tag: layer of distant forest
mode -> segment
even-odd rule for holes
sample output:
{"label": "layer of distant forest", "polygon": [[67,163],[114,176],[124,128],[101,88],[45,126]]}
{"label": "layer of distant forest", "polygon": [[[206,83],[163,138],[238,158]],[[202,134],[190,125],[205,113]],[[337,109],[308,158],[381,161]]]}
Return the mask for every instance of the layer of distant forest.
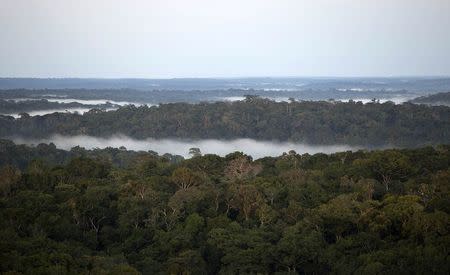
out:
{"label": "layer of distant forest", "polygon": [[439,93],[431,95],[419,97],[412,100],[410,102],[419,104],[438,105],[450,106],[450,92],[445,92],[447,93]]}
{"label": "layer of distant forest", "polygon": [[119,89],[38,89],[34,90],[26,89],[0,90],[0,99],[29,98],[39,99],[42,98],[68,98],[88,100],[98,99],[103,100],[121,101],[152,104],[181,102],[192,103],[207,102],[225,100],[228,98],[241,98],[246,95],[256,95],[267,98],[281,98],[286,101],[290,96],[301,100],[313,100],[313,101],[334,99],[339,100],[346,100],[350,98],[366,98],[370,99],[375,98],[391,98],[393,94],[399,97],[408,97],[410,91],[406,90],[397,90],[393,91],[387,90],[354,90],[346,89],[338,90],[334,88],[326,89],[281,90],[279,89],[270,90],[258,89],[230,89],[196,90],[182,90],[178,89],[174,90],[155,89],[147,90]]}
{"label": "layer of distant forest", "polygon": [[450,108],[441,106],[433,107],[411,104],[396,105],[392,103],[357,103],[293,101],[289,102],[276,102],[256,97],[248,96],[245,101],[191,104],[183,103],[162,104],[158,106],[126,106],[115,111],[105,112],[94,110],[83,115],[71,114],[51,114],[43,116],[29,117],[25,116],[19,119],[0,115],[0,137],[12,136],[45,137],[53,134],[72,135],[86,135],[106,137],[117,134],[122,134],[136,138],[188,138],[192,139],[213,138],[218,139],[251,138],[265,140],[297,141],[313,144],[344,144],[372,146],[386,145],[407,146],[415,146],[448,143],[450,139]]}
{"label": "layer of distant forest", "polygon": [[40,145],[36,147],[18,146],[3,139],[0,144],[0,273],[19,274],[449,274],[450,224],[450,146],[443,146],[397,150],[345,152],[333,154],[300,155],[292,151],[275,158],[271,157],[255,160],[238,152],[222,157],[214,155],[196,156],[187,160],[175,160],[149,153],[112,149],[87,151],[77,147],[69,152],[56,149],[53,145]]}
{"label": "layer of distant forest", "polygon": [[45,99],[33,100],[29,100],[17,101],[0,99],[0,114],[4,114],[26,112],[41,110],[62,110],[74,108],[80,108],[103,109],[107,109],[116,107],[118,106],[110,103],[102,104],[94,105],[96,104],[85,104],[74,102],[67,103],[53,102],[49,101]]}

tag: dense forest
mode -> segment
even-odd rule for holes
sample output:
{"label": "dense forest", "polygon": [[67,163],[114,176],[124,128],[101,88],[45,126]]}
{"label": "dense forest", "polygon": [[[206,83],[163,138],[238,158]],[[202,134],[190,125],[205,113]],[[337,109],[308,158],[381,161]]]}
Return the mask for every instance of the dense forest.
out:
{"label": "dense forest", "polygon": [[433,105],[437,105],[450,106],[450,92],[445,92],[447,93],[439,93],[426,96],[422,96],[414,99],[410,101],[411,103],[422,104]]}
{"label": "dense forest", "polygon": [[122,134],[141,139],[150,137],[157,138],[188,138],[192,139],[213,138],[219,139],[250,138],[265,140],[295,141],[313,144],[340,144],[374,146],[392,145],[397,146],[419,146],[446,143],[450,140],[450,108],[441,106],[434,107],[411,104],[396,105],[390,102],[381,104],[374,102],[366,104],[359,102],[320,102],[304,101],[276,102],[254,96],[248,96],[244,101],[190,104],[186,103],[173,103],[150,107],[129,105],[114,111],[106,112],[98,110],[93,110],[83,115],[73,114],[54,114],[16,119],[0,115],[0,137],[22,136],[29,137],[46,137],[53,134],[72,135],[86,135],[107,137],[116,134]]}
{"label": "dense forest", "polygon": [[[110,147],[103,149],[97,149],[87,150],[83,147],[77,146],[68,151],[59,149],[52,143],[48,144],[42,143],[35,146],[18,145],[10,140],[0,139],[0,166],[5,165],[12,165],[20,169],[25,169],[33,160],[38,159],[46,163],[54,165],[67,165],[71,159],[81,157],[88,158],[101,159],[105,160],[115,166],[122,168],[127,167],[133,159],[144,156],[158,157],[158,153],[153,151],[138,151],[126,150],[125,147],[115,148]],[[161,156],[172,163],[176,163],[185,159],[179,155],[165,154]]]}
{"label": "dense forest", "polygon": [[300,155],[292,151],[277,157],[269,157],[256,160],[237,152],[221,157],[214,155],[201,155],[193,149],[194,157],[185,160],[171,156],[159,156],[152,152],[131,152],[121,148],[89,151],[75,147],[69,153],[44,144],[33,147],[19,146],[3,139],[0,144],[0,272],[7,274],[195,274],[353,274],[450,274],[450,268],[450,165],[450,147],[446,145],[413,149],[346,152],[331,154]]}

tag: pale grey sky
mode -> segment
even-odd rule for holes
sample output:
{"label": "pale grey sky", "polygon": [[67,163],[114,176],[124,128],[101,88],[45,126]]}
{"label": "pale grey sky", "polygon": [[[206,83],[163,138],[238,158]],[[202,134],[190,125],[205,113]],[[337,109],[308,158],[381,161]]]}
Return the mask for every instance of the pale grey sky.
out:
{"label": "pale grey sky", "polygon": [[0,77],[125,77],[148,78],[175,77],[300,76],[392,76],[415,75],[450,75],[450,0],[206,0],[0,0]]}

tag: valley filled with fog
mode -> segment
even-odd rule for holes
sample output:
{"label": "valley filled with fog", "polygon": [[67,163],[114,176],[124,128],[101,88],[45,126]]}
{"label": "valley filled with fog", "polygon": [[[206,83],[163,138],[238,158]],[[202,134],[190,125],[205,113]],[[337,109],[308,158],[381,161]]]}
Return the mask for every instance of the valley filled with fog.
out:
{"label": "valley filled with fog", "polygon": [[385,1],[329,0],[230,0],[226,1],[186,0],[116,1],[94,0],[59,1],[53,0],[0,0],[0,269],[0,274],[187,275],[260,274],[270,275],[339,274],[439,274],[450,275],[450,38],[450,0]]}
{"label": "valley filled with fog", "polygon": [[116,148],[124,147],[128,150],[139,151],[154,151],[161,155],[167,153],[175,155],[180,155],[186,158],[192,157],[189,154],[189,148],[199,148],[202,154],[214,154],[224,156],[232,152],[239,151],[251,156],[255,159],[262,158],[266,156],[276,157],[293,150],[300,154],[309,153],[309,154],[322,153],[328,154],[337,152],[362,149],[361,147],[355,147],[343,145],[313,145],[291,142],[285,142],[263,141],[251,139],[217,140],[212,139],[200,140],[166,139],[151,139],[139,140],[124,136],[115,136],[107,138],[103,138],[88,136],[67,136],[55,135],[48,138],[36,139],[15,137],[9,138],[17,144],[23,144],[35,146],[41,143],[47,144],[52,143],[59,149],[69,150],[74,147],[80,146],[86,149],[93,149],[97,148],[102,149],[109,147]]}
{"label": "valley filled with fog", "polygon": [[[28,115],[43,115],[55,112],[77,111],[82,113],[96,105],[102,109],[101,105],[110,104],[117,107],[133,104],[137,106],[144,105],[152,106],[164,103],[184,102],[191,103],[244,100],[247,95],[258,96],[279,102],[287,102],[291,100],[306,101],[339,101],[343,102],[354,101],[365,103],[376,101],[382,103],[389,101],[399,104],[409,101],[415,98],[450,90],[450,78],[444,78],[241,78],[205,79],[54,79],[0,78],[0,100],[19,102],[45,100],[49,102],[61,104],[80,104],[79,110],[65,108],[61,106],[57,108],[41,109],[37,112],[29,112]],[[18,116],[19,112],[13,113],[4,112],[0,105],[0,114]]]}
{"label": "valley filled with fog", "polygon": [[[83,114],[91,110],[90,108],[69,108],[65,109],[61,109],[43,110],[38,110],[26,112],[30,116],[41,116],[54,113],[74,113]],[[6,113],[5,116],[11,116],[15,118],[19,118],[21,117],[23,113]]]}
{"label": "valley filled with fog", "polygon": [[[240,91],[229,91],[231,95],[223,96],[223,93],[227,94],[227,91],[212,91],[204,92],[192,91],[186,92],[178,98],[171,99],[162,95],[152,99],[139,99],[134,101],[118,101],[111,99],[94,99],[75,98],[74,94],[67,92],[74,98],[69,98],[66,94],[58,96],[54,95],[44,95],[42,96],[34,94],[29,97],[14,98],[16,97],[8,95],[3,95],[0,100],[4,100],[19,103],[26,103],[39,101],[43,100],[52,103],[61,104],[60,108],[27,111],[27,114],[31,116],[51,114],[55,112],[66,113],[78,113],[82,114],[94,108],[109,110],[114,110],[120,107],[129,105],[140,106],[144,105],[151,106],[156,106],[162,103],[166,103],[187,102],[191,103],[210,102],[232,102],[245,100],[248,95],[257,96],[277,102],[289,102],[293,100],[321,101],[336,102],[360,102],[364,104],[372,102],[380,102],[378,103],[392,102],[395,104],[401,104],[410,100],[417,98],[420,94],[411,93],[407,94],[403,92],[398,93],[394,92],[390,94],[382,91],[375,91],[363,94],[349,94],[346,92],[328,91],[322,95],[323,91],[277,91],[277,95],[273,95],[273,91],[238,90]],[[3,111],[0,106],[0,115],[9,115],[18,118],[21,112],[16,112],[10,113]],[[80,108],[64,108],[64,104],[79,104]],[[130,100],[132,100],[133,93],[141,93],[136,91],[130,91]],[[114,107],[105,108],[106,103]],[[178,92],[172,91],[167,91],[168,94]],[[94,92],[91,96],[95,96]]]}
{"label": "valley filled with fog", "polygon": [[[394,146],[399,134],[383,141],[382,135],[374,139],[376,146],[357,131],[366,131],[365,127],[346,134],[349,137],[339,138],[341,130],[334,126],[340,119],[330,123],[322,136],[318,134],[323,114],[319,114],[314,108],[338,108],[334,104],[347,104],[350,109],[361,108],[351,104],[371,104],[380,111],[390,107],[382,107],[384,103],[400,105],[418,98],[423,101],[428,96],[450,89],[450,78],[247,78],[213,79],[127,79],[121,80],[105,79],[15,79],[0,78],[0,113],[5,119],[4,128],[12,127],[12,131],[6,129],[4,135],[20,136],[14,142],[26,144],[53,143],[59,148],[69,149],[78,145],[87,148],[124,147],[130,150],[156,151],[160,154],[169,153],[188,157],[189,148],[198,147],[205,154],[217,154],[222,156],[235,151],[241,151],[254,157],[277,156],[290,150],[310,154]],[[208,125],[201,131],[193,129],[195,124],[209,124],[205,109],[192,117],[191,121],[182,121],[173,113],[186,108],[181,104],[212,104],[217,101],[229,104],[243,104],[254,109],[252,98],[266,99],[279,104],[298,102],[291,107],[273,106],[277,108],[291,108],[307,108],[315,118],[303,118],[301,123],[289,118],[296,131],[302,131],[303,125],[317,136],[304,135],[306,139],[293,135],[295,142],[290,142],[285,130],[278,129],[276,134],[271,134],[270,125],[256,126],[253,134],[243,134],[235,129],[242,118],[236,117],[229,123],[226,112],[221,115],[224,123],[220,127],[230,128],[221,134],[216,127],[212,135]],[[83,115],[93,113],[85,118],[70,117],[71,121],[93,120],[91,124],[102,120],[106,122],[89,128],[88,132],[84,133],[86,126],[69,126],[68,117],[62,120],[60,115]],[[161,110],[141,109],[137,114],[130,105],[148,107],[168,104]],[[126,119],[117,127],[123,116],[133,116],[143,112],[148,114],[140,116],[129,126]],[[263,113],[255,115],[254,122],[249,121],[238,127],[245,127],[247,132]],[[96,112],[110,112],[109,119],[99,117],[93,118]],[[280,109],[275,128],[283,123],[284,112]],[[159,123],[166,125],[164,133],[152,131],[152,127],[158,127]],[[176,128],[185,128],[183,133],[170,129],[176,121]],[[8,117],[16,120],[18,125],[10,127]],[[320,105],[297,103],[302,102],[328,102]],[[185,110],[180,116],[191,117],[191,111]],[[41,116],[43,118],[30,122],[24,119]],[[234,107],[230,114],[242,112],[238,107]],[[129,137],[127,132],[129,127],[136,128]],[[425,139],[416,144],[431,144],[429,140]],[[385,125],[370,131],[381,132]],[[346,118],[348,127],[356,127]],[[60,126],[48,127],[60,120]],[[141,121],[152,121],[153,125],[147,125]],[[31,122],[33,126],[32,136],[29,132]],[[337,109],[331,116],[340,115]],[[274,121],[274,114],[266,119]],[[24,131],[13,131],[22,126]],[[377,123],[378,118],[373,117],[373,123]],[[216,116],[213,111],[209,116]],[[359,135],[359,139],[352,139]],[[271,140],[284,140],[277,142]],[[391,116],[386,110],[386,115]]]}

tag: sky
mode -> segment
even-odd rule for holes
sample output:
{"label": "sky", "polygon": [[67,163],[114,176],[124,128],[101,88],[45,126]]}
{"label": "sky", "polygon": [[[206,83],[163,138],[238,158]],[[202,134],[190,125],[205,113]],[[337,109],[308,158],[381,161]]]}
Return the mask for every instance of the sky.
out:
{"label": "sky", "polygon": [[125,78],[226,77],[281,76],[450,76],[450,0],[205,0],[0,0],[0,77],[56,77]]}

